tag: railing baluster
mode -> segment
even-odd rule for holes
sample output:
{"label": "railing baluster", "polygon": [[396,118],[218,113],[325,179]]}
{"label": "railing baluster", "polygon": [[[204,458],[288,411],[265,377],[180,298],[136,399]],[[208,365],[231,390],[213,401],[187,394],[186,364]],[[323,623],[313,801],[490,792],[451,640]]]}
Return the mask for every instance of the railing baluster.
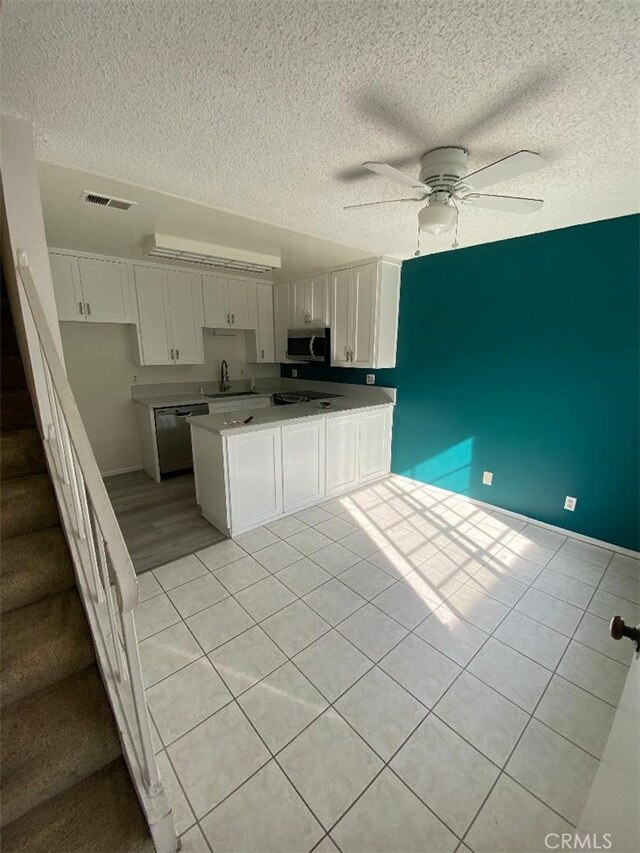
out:
{"label": "railing baluster", "polygon": [[93,579],[96,595],[96,599],[100,604],[104,602],[106,594],[101,581],[99,565],[96,550],[96,540],[95,531],[97,526],[93,514],[90,512],[86,490],[86,485],[82,477],[79,489],[81,508],[85,529],[87,533],[86,537],[91,565]]}
{"label": "railing baluster", "polygon": [[118,630],[118,623],[115,616],[115,610],[109,574],[109,567],[104,540],[99,524],[96,524],[96,535],[102,581],[105,594],[105,601],[108,617],[116,665],[114,673],[116,680],[120,683],[128,681],[128,675],[124,666],[120,636]]}
{"label": "railing baluster", "polygon": [[79,490],[79,477],[75,461],[75,453],[70,438],[66,422],[63,418],[61,423],[62,429],[62,438],[65,449],[65,454],[67,457],[70,477],[69,477],[77,528],[78,537],[86,540],[86,532],[82,515]]}

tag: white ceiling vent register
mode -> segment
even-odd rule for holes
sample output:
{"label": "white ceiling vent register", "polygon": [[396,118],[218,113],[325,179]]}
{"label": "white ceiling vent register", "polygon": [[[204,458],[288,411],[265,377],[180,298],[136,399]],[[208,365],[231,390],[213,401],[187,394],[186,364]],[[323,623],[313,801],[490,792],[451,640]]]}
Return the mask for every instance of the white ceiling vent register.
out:
{"label": "white ceiling vent register", "polygon": [[143,243],[147,256],[151,257],[215,267],[244,272],[262,273],[281,267],[281,257],[236,249],[166,235],[156,234]]}
{"label": "white ceiling vent register", "polygon": [[90,191],[84,190],[79,200],[92,204],[104,207],[115,208],[123,211],[127,211],[133,206],[137,205],[137,202],[108,196]]}

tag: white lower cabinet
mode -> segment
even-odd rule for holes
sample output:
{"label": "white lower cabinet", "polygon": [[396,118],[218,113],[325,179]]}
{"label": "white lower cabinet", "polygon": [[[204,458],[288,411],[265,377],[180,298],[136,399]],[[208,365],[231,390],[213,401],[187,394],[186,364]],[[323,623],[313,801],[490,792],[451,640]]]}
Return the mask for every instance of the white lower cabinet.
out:
{"label": "white lower cabinet", "polygon": [[327,419],[326,430],[326,495],[330,497],[355,487],[358,483],[358,415],[351,414]]}
{"label": "white lower cabinet", "polygon": [[283,498],[281,464],[281,428],[277,427],[225,438],[226,447],[228,503],[233,531],[253,528],[283,513]]}
{"label": "white lower cabinet", "polygon": [[282,427],[282,468],[284,513],[292,512],[322,501],[325,494],[325,420],[319,419],[307,419]]}
{"label": "white lower cabinet", "polygon": [[390,472],[392,411],[391,405],[369,410],[353,415],[347,415],[327,418],[326,427],[326,497],[335,496],[355,487],[360,483],[376,479]]}
{"label": "white lower cabinet", "polygon": [[346,414],[303,418],[281,425],[234,435],[221,436],[198,425],[197,420],[192,424],[192,440],[197,497],[203,516],[231,537],[355,488],[361,483],[385,476],[390,471],[390,453],[392,405],[385,405]]}
{"label": "white lower cabinet", "polygon": [[359,482],[364,482],[378,478],[389,472],[390,468],[391,436],[391,407],[376,410],[359,415],[359,444],[358,451],[359,473]]}

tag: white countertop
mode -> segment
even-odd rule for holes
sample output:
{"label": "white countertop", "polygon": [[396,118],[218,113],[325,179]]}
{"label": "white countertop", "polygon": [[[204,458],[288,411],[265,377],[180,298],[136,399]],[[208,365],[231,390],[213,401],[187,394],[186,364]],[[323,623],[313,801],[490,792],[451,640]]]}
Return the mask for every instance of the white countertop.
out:
{"label": "white countertop", "polygon": [[228,398],[230,401],[235,400],[245,400],[259,398],[270,397],[272,392],[266,392],[258,391],[254,394],[250,395],[245,393],[229,392],[224,396],[209,397],[198,394],[183,395],[179,394],[150,396],[146,397],[133,398],[135,402],[152,409],[206,403],[221,402]]}
{"label": "white countertop", "polygon": [[242,434],[280,425],[290,421],[311,417],[329,417],[336,414],[394,404],[387,391],[381,388],[375,390],[368,388],[366,396],[355,393],[332,399],[330,408],[322,408],[319,401],[261,408],[253,410],[247,408],[238,413],[238,418],[243,420],[252,415],[253,419],[250,424],[235,426],[228,424],[229,415],[224,413],[190,417],[186,420],[195,428],[200,428],[221,435]]}

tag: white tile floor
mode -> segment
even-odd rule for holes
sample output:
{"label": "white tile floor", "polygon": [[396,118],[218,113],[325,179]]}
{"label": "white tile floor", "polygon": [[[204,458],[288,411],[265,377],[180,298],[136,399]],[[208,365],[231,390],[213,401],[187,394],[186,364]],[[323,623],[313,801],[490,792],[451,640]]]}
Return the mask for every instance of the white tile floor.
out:
{"label": "white tile floor", "polygon": [[617,612],[630,622],[640,621],[640,567],[637,560],[504,516],[395,476],[140,576],[140,648],[159,761],[186,853],[282,853],[286,851],[424,853],[543,850],[545,833],[569,831],[578,821],[604,746],[632,655],[631,645],[609,639],[607,620]]}

